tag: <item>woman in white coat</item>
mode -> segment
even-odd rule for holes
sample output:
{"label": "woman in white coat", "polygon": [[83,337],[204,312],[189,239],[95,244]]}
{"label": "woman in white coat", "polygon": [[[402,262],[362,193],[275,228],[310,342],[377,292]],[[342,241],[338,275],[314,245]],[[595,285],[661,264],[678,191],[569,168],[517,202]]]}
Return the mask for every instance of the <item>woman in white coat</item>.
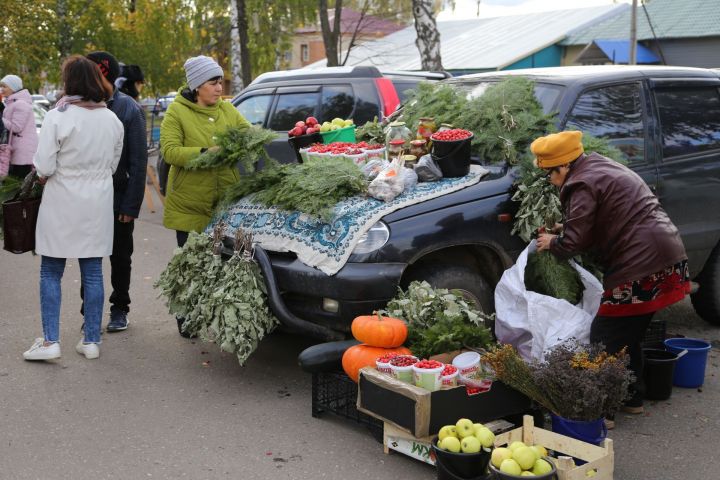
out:
{"label": "woman in white coat", "polygon": [[84,313],[84,338],[77,344],[76,351],[87,358],[97,358],[99,354],[100,332],[104,295],[102,268],[102,257],[112,254],[113,238],[113,190],[112,175],[119,161],[123,144],[123,126],[114,113],[106,108],[105,101],[113,95],[113,88],[102,75],[95,63],[82,56],[73,56],[64,61],[62,73],[65,96],[58,102],[58,106],[46,115],[40,134],[38,150],[33,160],[41,183],[45,184],[36,229],[36,252],[41,255],[40,288],[40,303],[44,338],[39,338],[24,355],[25,360],[48,360],[60,357],[59,331],[61,295],[61,281],[67,258],[78,258],[80,267],[85,300]]}

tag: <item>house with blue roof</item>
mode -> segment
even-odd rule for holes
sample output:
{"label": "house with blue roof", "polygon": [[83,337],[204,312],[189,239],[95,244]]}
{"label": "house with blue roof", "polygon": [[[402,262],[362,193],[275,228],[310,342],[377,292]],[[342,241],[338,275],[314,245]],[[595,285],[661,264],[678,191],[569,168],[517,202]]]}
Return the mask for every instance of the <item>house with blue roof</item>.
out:
{"label": "house with blue roof", "polygon": [[[720,0],[645,0],[644,5],[639,6],[636,13],[637,47],[637,64],[658,64],[710,68],[720,67]],[[571,33],[559,44],[565,47],[564,65],[618,64],[627,64],[629,56],[629,40],[631,16],[631,9],[628,8],[616,15],[599,21]]]}

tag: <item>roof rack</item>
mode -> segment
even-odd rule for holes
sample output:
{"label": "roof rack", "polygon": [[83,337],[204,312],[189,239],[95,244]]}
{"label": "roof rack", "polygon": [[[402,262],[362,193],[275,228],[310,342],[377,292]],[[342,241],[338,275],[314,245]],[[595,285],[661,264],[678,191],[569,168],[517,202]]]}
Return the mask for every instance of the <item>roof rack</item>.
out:
{"label": "roof rack", "polygon": [[282,71],[267,72],[260,75],[252,81],[253,85],[281,80],[309,79],[334,77],[337,78],[363,77],[370,78],[379,78],[383,76],[377,68],[372,66],[356,66],[354,67],[329,67],[314,69],[298,69]]}
{"label": "roof rack", "polygon": [[389,70],[382,70],[382,74],[387,76],[400,77],[422,77],[428,79],[436,79],[440,80],[453,77],[450,73],[446,71],[429,71]]}

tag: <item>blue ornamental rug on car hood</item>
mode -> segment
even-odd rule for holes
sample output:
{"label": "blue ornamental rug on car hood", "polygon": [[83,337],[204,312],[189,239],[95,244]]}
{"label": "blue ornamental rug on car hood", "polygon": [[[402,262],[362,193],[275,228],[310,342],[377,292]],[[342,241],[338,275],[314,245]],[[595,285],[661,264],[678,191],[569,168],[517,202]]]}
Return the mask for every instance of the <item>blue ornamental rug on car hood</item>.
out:
{"label": "blue ornamental rug on car hood", "polygon": [[254,242],[269,252],[293,252],[303,264],[317,268],[328,275],[334,275],[344,266],[362,235],[384,216],[399,209],[457,191],[477,183],[489,171],[473,164],[469,174],[463,177],[442,179],[435,182],[419,182],[413,189],[404,192],[388,203],[370,197],[360,196],[351,197],[339,203],[334,208],[333,219],[329,224],[316,217],[296,211],[286,211],[253,203],[250,196],[243,198],[210,223],[206,231],[210,234],[217,221],[224,221],[227,225],[225,236],[233,236],[236,229],[240,228],[247,233],[252,233]]}

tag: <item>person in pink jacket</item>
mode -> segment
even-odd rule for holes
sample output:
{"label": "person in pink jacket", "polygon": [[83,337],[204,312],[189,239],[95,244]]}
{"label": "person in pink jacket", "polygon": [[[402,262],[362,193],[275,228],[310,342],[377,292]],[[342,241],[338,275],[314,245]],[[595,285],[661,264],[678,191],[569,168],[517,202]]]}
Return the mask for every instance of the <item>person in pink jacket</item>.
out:
{"label": "person in pink jacket", "polygon": [[9,131],[9,143],[12,147],[9,174],[18,177],[22,178],[32,170],[33,158],[38,146],[38,138],[32,104],[32,98],[28,90],[23,88],[23,84],[21,78],[15,75],[7,75],[0,80],[0,93],[5,100],[5,108],[2,115],[3,126]]}

